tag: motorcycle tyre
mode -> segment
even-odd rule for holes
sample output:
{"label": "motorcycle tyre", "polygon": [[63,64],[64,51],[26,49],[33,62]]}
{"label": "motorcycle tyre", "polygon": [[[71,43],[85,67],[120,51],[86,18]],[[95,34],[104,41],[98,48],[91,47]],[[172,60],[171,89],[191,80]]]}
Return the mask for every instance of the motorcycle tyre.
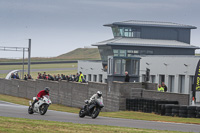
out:
{"label": "motorcycle tyre", "polygon": [[85,117],[85,113],[83,112],[85,112],[83,108],[81,108],[79,112],[79,116],[80,118],[84,118]]}
{"label": "motorcycle tyre", "polygon": [[[44,115],[47,111],[48,109],[48,105],[44,105],[45,104],[41,105],[39,109],[40,115]],[[43,106],[44,106],[44,110],[43,111],[41,110]]]}
{"label": "motorcycle tyre", "polygon": [[33,106],[29,106],[28,111],[29,114],[33,114],[34,113],[32,107]]}
{"label": "motorcycle tyre", "polygon": [[100,111],[101,110],[97,109],[92,113],[92,116],[91,114],[92,119],[94,119],[99,115]]}

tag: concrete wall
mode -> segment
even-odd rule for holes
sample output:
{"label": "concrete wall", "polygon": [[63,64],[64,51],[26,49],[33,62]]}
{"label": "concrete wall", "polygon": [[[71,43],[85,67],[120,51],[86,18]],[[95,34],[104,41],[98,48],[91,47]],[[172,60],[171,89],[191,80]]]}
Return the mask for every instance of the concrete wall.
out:
{"label": "concrete wall", "polygon": [[30,80],[26,81],[22,80],[12,80],[0,79],[0,93],[18,97],[32,99],[32,97],[36,96],[39,91],[44,89],[46,86],[50,87],[50,98],[54,104],[60,104],[72,107],[76,107],[81,108],[84,104],[84,100],[88,99],[99,90],[103,92],[103,96],[105,107],[102,111],[117,111],[126,109],[126,98],[151,98],[158,99],[173,100],[177,100],[182,105],[188,105],[188,99],[189,95],[185,94],[163,93],[155,91],[157,84],[143,83],[139,83],[111,82],[107,83],[109,84],[102,83],[90,82],[86,84],[74,82],[61,81],[57,82],[58,81],[35,80],[37,81]]}

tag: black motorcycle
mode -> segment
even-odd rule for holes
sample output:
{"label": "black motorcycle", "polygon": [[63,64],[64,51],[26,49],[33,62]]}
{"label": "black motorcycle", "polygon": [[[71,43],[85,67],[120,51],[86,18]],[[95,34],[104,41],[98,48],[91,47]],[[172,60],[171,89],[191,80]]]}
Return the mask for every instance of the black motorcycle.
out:
{"label": "black motorcycle", "polygon": [[82,117],[88,116],[92,117],[94,119],[98,116],[101,110],[104,106],[104,105],[101,99],[96,99],[92,101],[91,102],[89,105],[88,100],[85,100],[85,105],[84,107],[80,109],[79,116],[79,117],[84,118]]}

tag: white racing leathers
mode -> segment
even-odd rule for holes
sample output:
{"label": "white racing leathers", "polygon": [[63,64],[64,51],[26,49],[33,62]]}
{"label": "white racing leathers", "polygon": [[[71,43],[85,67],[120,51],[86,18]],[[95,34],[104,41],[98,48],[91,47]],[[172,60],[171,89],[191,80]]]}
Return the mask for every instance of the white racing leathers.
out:
{"label": "white racing leathers", "polygon": [[96,94],[95,94],[90,98],[89,103],[91,103],[91,101],[96,99],[101,101],[103,105],[103,97],[102,96],[100,97]]}

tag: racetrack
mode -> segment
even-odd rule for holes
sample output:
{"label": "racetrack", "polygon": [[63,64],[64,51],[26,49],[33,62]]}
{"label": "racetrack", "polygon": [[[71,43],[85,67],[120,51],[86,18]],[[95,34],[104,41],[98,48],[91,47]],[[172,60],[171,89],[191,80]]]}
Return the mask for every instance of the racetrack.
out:
{"label": "racetrack", "polygon": [[126,127],[139,128],[148,129],[165,130],[174,131],[193,132],[200,132],[200,125],[190,124],[173,123],[159,122],[148,121],[138,120],[121,119],[117,118],[101,117],[99,117],[95,119],[89,118],[91,117],[79,118],[78,114],[63,112],[48,110],[46,114],[44,115],[34,114],[32,115],[28,114],[28,106],[19,105],[6,102],[2,101],[0,101],[0,116],[10,117],[23,118],[33,119],[42,120],[58,121],[63,122],[68,122],[84,124],[89,124],[104,125],[115,126]]}

